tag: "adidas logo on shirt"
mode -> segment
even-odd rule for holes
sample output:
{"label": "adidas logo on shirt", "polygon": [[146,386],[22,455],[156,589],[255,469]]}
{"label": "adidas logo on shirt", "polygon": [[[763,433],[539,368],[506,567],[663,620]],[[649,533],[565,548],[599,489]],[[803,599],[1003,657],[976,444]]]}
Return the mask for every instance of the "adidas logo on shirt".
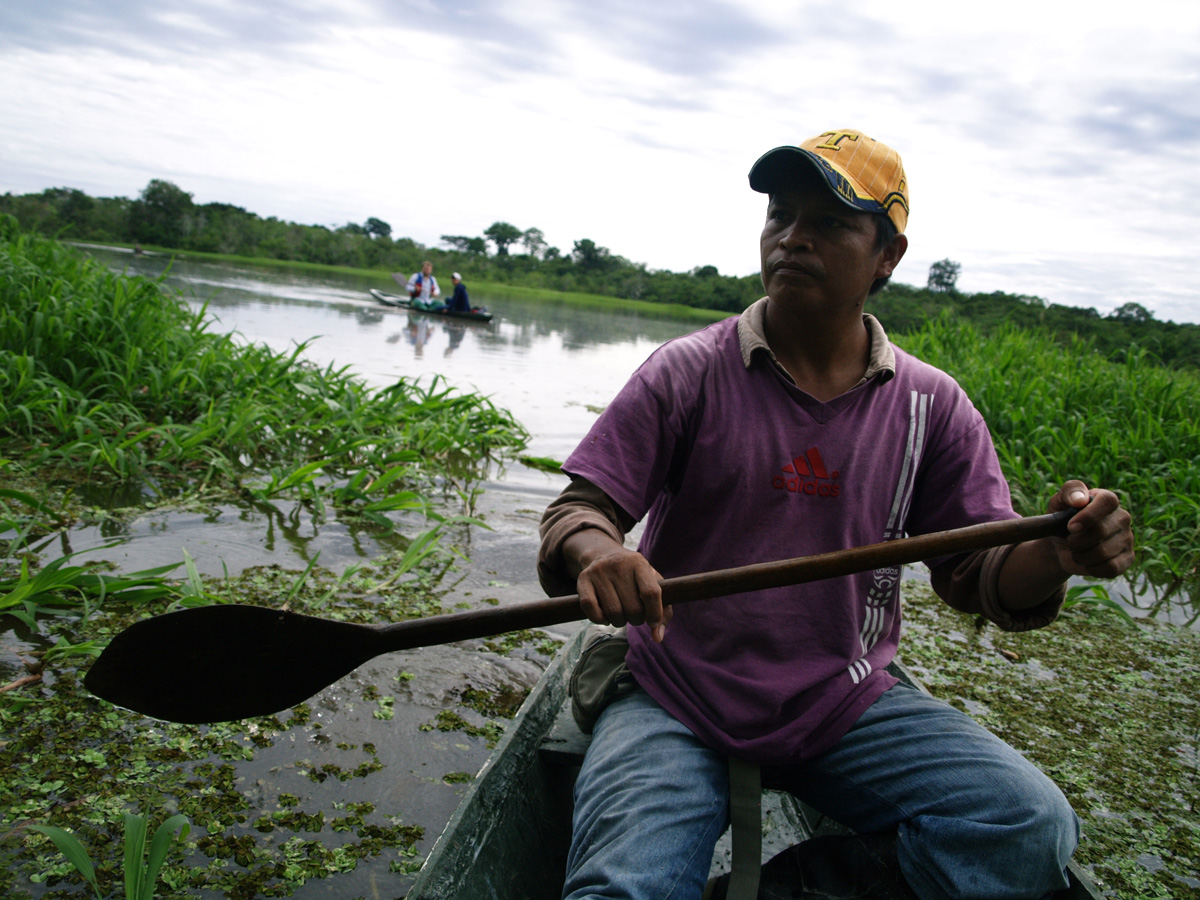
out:
{"label": "adidas logo on shirt", "polygon": [[837,471],[829,472],[817,448],[813,447],[793,459],[782,467],[781,473],[774,476],[772,484],[775,489],[813,496],[835,498],[839,496],[840,486],[837,482],[839,475]]}

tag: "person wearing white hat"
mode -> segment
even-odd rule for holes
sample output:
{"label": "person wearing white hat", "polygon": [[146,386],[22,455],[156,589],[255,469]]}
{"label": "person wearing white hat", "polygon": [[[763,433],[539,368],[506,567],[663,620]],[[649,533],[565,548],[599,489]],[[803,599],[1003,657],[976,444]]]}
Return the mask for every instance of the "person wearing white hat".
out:
{"label": "person wearing white hat", "polygon": [[452,274],[452,281],[454,285],[453,293],[447,304],[447,310],[457,312],[469,312],[471,308],[470,302],[466,288],[461,276],[457,271]]}

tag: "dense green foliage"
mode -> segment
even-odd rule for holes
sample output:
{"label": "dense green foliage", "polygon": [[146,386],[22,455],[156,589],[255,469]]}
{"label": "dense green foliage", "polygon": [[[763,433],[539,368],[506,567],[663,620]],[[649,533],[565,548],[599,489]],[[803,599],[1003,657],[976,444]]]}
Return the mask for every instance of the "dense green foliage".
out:
{"label": "dense green foliage", "polygon": [[481,396],[448,391],[436,378],[432,384],[401,380],[386,389],[373,392],[343,369],[320,369],[300,360],[303,344],[287,355],[207,331],[212,321],[152,280],[119,276],[57,242],[21,234],[14,218],[0,216],[0,439],[8,457],[63,473],[63,478],[129,479],[139,475],[149,484],[221,482],[262,498],[297,488],[319,506],[326,501],[375,513],[414,505],[415,497],[401,488],[435,479],[444,485],[484,466],[493,455],[521,449],[528,437],[520,425]]}
{"label": "dense green foliage", "polygon": [[1065,348],[1071,348],[1078,337],[1084,339],[1096,350],[1114,361],[1123,360],[1127,354],[1147,353],[1151,359],[1169,367],[1200,369],[1200,325],[1156,321],[1149,312],[1135,303],[1124,304],[1108,316],[1102,318],[1094,309],[1051,304],[1038,297],[1008,294],[1002,292],[967,294],[951,291],[938,291],[892,283],[882,292],[870,298],[867,308],[879,317],[889,332],[912,330],[948,310],[986,335],[1005,325],[1048,332]]}
{"label": "dense green foliage", "polygon": [[1200,456],[1200,377],[1191,372],[1175,372],[1155,365],[1144,351],[1130,351],[1120,362],[1107,361],[1087,342],[1076,339],[1066,351],[1048,335],[1004,324],[988,336],[947,314],[910,333],[892,336],[904,349],[951,374],[963,387],[988,423],[1018,511],[1028,515],[1041,513],[1049,496],[1069,477],[1116,491],[1133,514],[1138,544],[1138,571],[1162,584],[1188,588],[1196,597],[1200,557],[1200,471],[1195,462]]}

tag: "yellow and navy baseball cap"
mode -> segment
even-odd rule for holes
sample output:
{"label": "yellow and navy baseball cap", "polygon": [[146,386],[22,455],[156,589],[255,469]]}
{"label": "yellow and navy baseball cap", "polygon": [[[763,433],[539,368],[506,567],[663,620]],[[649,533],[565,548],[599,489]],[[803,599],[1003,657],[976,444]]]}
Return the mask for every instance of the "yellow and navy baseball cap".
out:
{"label": "yellow and navy baseball cap", "polygon": [[750,186],[756,191],[769,194],[783,177],[802,161],[813,166],[824,177],[833,193],[848,206],[862,211],[887,214],[900,234],[905,231],[909,210],[908,184],[901,159],[896,151],[854,129],[829,130],[796,146],[787,145],[774,148],[758,159],[749,173]]}

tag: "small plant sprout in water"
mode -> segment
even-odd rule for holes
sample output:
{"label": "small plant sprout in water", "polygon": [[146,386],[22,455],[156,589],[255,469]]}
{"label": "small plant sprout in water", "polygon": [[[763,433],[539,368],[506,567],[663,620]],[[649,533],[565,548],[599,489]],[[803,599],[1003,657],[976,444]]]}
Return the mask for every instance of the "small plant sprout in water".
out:
{"label": "small plant sprout in water", "polygon": [[[123,868],[126,900],[154,900],[159,872],[173,844],[177,842],[182,846],[191,829],[186,815],[178,814],[170,817],[159,826],[150,842],[148,860],[146,855],[147,819],[140,815],[124,813],[125,844]],[[63,829],[52,826],[30,825],[28,829],[46,835],[93,889],[98,900],[105,900],[105,895],[98,884],[95,867],[83,846],[75,836]]]}

